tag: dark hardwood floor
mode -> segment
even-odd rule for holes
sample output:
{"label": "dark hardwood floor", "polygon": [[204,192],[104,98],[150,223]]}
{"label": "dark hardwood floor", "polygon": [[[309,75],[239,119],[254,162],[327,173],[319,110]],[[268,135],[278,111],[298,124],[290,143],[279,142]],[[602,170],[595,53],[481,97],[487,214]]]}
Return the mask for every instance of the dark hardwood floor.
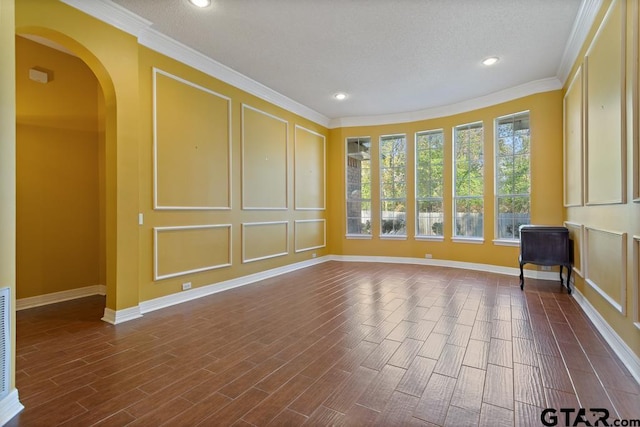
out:
{"label": "dark hardwood floor", "polygon": [[93,297],[17,312],[17,385],[24,411],[9,422],[8,426],[106,426],[381,425],[509,426],[542,425],[539,417],[544,408],[607,408],[613,418],[640,419],[640,387],[570,296],[557,283],[527,279],[524,293],[519,289],[517,277],[456,269],[406,265],[328,262],[257,283],[146,314],[143,318],[114,326],[101,321],[105,298]]}

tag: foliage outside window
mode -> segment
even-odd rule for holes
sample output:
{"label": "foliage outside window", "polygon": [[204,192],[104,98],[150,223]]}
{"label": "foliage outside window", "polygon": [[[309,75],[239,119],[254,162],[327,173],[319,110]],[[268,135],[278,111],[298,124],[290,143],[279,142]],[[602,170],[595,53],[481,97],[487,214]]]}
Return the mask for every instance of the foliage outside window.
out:
{"label": "foliage outside window", "polygon": [[477,238],[483,238],[483,204],[484,182],[483,135],[483,122],[477,122],[454,127],[454,151],[454,225],[453,233],[454,237]]}
{"label": "foliage outside window", "polygon": [[530,223],[530,136],[529,111],[497,118],[495,123],[496,145],[496,210],[497,214],[496,235],[497,239],[519,239],[519,225]]}
{"label": "foliage outside window", "polygon": [[360,138],[347,138],[346,145],[347,149],[346,158],[346,194],[347,216],[347,235],[371,235],[371,162],[370,158],[371,140],[368,136]]}
{"label": "foliage outside window", "polygon": [[444,166],[444,130],[435,130],[416,133],[415,144],[416,161],[415,165],[416,189],[416,237],[428,237],[443,236],[444,216],[443,206]]}
{"label": "foliage outside window", "polygon": [[407,169],[406,160],[406,135],[391,135],[380,137],[380,198],[381,220],[381,236],[406,236],[406,173]]}

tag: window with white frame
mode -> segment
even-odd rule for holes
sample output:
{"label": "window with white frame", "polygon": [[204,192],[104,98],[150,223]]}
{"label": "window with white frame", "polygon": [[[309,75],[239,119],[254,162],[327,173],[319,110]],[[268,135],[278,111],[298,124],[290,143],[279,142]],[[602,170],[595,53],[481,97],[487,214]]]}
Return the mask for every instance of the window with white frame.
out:
{"label": "window with white frame", "polygon": [[371,145],[371,141],[370,137],[355,137],[346,139],[346,195],[347,217],[347,235],[351,235],[356,236],[358,235],[371,236],[371,159],[370,155]]}
{"label": "window with white frame", "polygon": [[380,181],[381,237],[406,237],[406,174],[407,170],[406,157],[406,135],[390,135],[380,137]]}
{"label": "window with white frame", "polygon": [[530,223],[530,191],[531,187],[530,172],[530,134],[529,111],[522,112],[497,118],[495,122],[495,139],[496,171],[495,175],[496,201],[496,239],[519,239],[519,225]]}
{"label": "window with white frame", "polygon": [[444,217],[443,203],[444,169],[444,133],[442,129],[415,133],[415,144],[416,214],[416,237],[443,237]]}
{"label": "window with white frame", "polygon": [[484,170],[483,145],[483,122],[477,122],[454,127],[453,140],[454,168],[453,181],[454,193],[453,197],[454,219],[453,236],[457,237],[474,239],[483,237],[483,224]]}

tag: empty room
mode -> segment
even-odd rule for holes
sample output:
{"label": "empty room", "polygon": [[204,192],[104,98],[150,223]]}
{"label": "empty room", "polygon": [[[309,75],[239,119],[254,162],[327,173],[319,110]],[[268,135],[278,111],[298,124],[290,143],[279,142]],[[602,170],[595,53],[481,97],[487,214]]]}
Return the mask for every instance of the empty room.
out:
{"label": "empty room", "polygon": [[0,0],[0,312],[1,316],[0,426],[265,426],[332,425],[513,426],[640,425],[640,6],[636,0],[275,0]]}

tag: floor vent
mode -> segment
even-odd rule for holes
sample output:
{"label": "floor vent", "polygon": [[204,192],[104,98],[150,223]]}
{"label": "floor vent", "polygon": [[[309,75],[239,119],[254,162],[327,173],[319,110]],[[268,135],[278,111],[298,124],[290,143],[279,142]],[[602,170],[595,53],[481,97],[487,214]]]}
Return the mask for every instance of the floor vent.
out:
{"label": "floor vent", "polygon": [[0,353],[0,399],[4,398],[9,393],[9,374],[10,354],[9,350],[10,336],[10,288],[2,288],[0,291]]}

